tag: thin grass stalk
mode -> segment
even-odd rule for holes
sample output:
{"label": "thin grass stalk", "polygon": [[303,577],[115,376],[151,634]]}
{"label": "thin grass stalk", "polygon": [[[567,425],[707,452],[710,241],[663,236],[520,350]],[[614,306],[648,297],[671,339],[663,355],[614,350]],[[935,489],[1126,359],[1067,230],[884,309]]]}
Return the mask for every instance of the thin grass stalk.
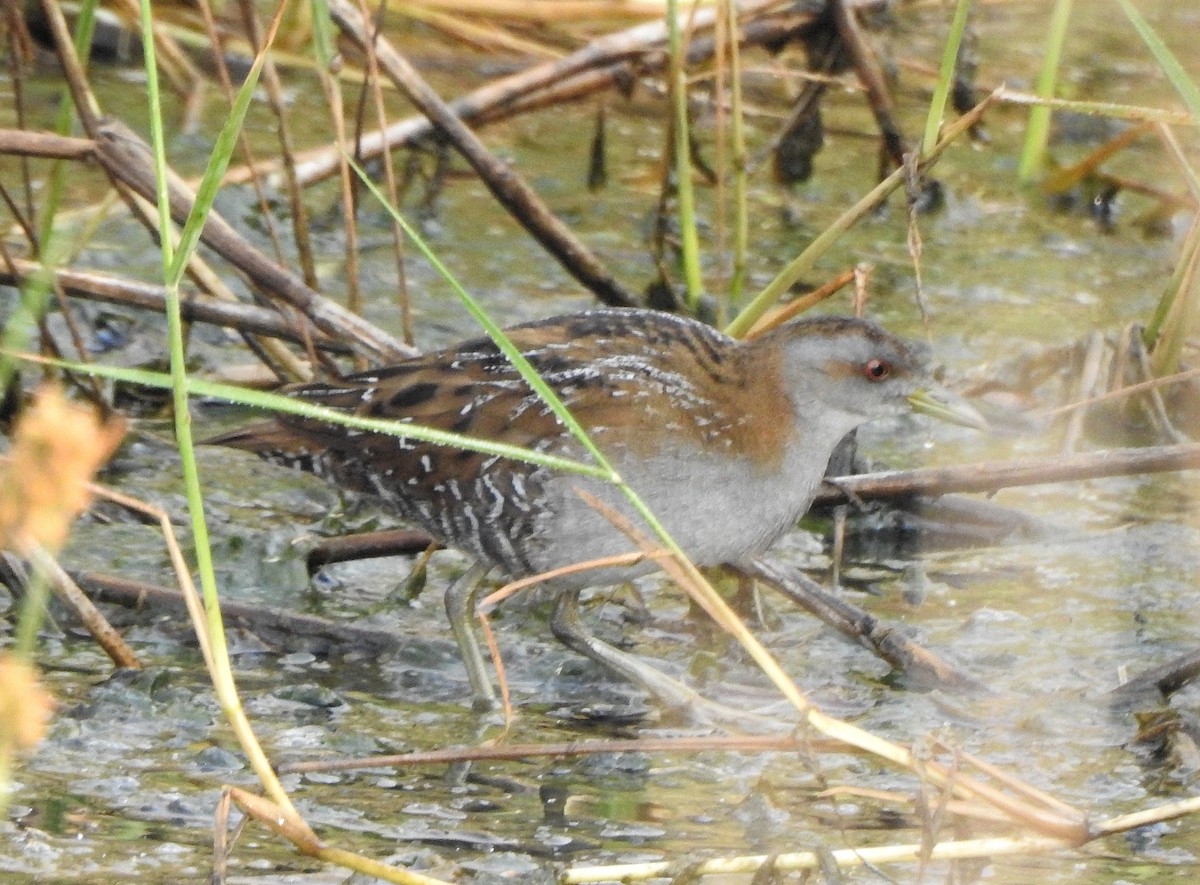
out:
{"label": "thin grass stalk", "polygon": [[[361,276],[358,257],[359,243],[354,191],[354,174],[347,163],[342,163],[339,172],[339,190],[345,234],[344,248],[346,299],[346,307],[354,314],[361,315],[363,308],[361,288]],[[345,123],[345,112],[340,83],[327,66],[318,65],[317,72],[330,109],[330,117],[335,133],[335,140],[343,157],[350,156],[350,143]]]}
{"label": "thin grass stalk", "polygon": [[[1142,334],[1142,340],[1147,349],[1156,350],[1152,367],[1158,377],[1165,378],[1175,364],[1183,345],[1183,339],[1169,327],[1163,330],[1168,318],[1175,315],[1175,301],[1180,298],[1188,297],[1189,288],[1195,284],[1185,281],[1200,246],[1200,217],[1193,215],[1192,223],[1185,238],[1172,274],[1165,286],[1154,313]],[[1169,126],[1161,123],[1156,127],[1161,140],[1182,171],[1194,204],[1200,204],[1200,177]],[[1176,352],[1176,358],[1163,357],[1160,365],[1156,347],[1159,343],[1160,335],[1179,339],[1170,347]]]}
{"label": "thin grass stalk", "polygon": [[[1035,84],[1035,95],[1049,99],[1054,93],[1072,5],[1071,0],[1056,0],[1052,14],[1042,66]],[[1050,110],[1042,105],[1030,109],[1026,130],[1026,136],[1018,167],[1018,181],[1023,184],[1032,183],[1040,174],[1044,164],[1051,114]]]}
{"label": "thin grass stalk", "polygon": [[1193,166],[1189,157],[1170,126],[1164,123],[1159,122],[1155,124],[1155,132],[1166,148],[1170,156],[1174,158],[1184,178],[1191,200],[1191,207],[1200,207],[1200,170]]}
{"label": "thin grass stalk", "polygon": [[178,250],[172,246],[167,169],[160,98],[152,34],[153,21],[150,0],[141,0],[141,22],[150,116],[151,146],[153,151],[163,260],[170,355],[170,368],[177,446],[179,450],[192,530],[197,569],[204,598],[206,624],[214,667],[212,678],[219,701],[259,779],[274,801],[291,818],[305,826],[254,736],[238,697],[228,654],[205,515],[204,503],[191,430],[188,378],[178,289],[189,257],[196,246],[230,158],[261,71],[267,49],[279,25],[279,13],[219,135],[196,200],[180,234]]}
{"label": "thin grass stalk", "polygon": [[[159,20],[151,24],[153,37],[156,41],[156,68],[159,74],[160,87],[164,80],[185,109],[185,115],[189,116],[195,113],[195,106],[189,107],[189,98],[195,96],[197,87],[204,81],[202,75],[190,58],[181,49],[172,32],[177,33],[179,29],[165,28]],[[107,7],[122,18],[127,17],[132,23],[139,20],[139,0],[108,0]]]}
{"label": "thin grass stalk", "polygon": [[[727,183],[730,179],[728,121],[726,99],[730,74],[727,49],[731,36],[728,17],[728,0],[720,0],[713,20],[712,87],[715,128],[715,138],[714,142],[716,175],[714,186],[714,211],[715,247],[718,255],[731,254],[727,238],[728,200]],[[723,286],[715,291],[716,303],[716,323],[721,324],[728,321],[730,300],[727,287]]]}
{"label": "thin grass stalk", "polygon": [[1064,110],[1086,115],[1099,116],[1167,124],[1198,125],[1200,119],[1183,111],[1110,102],[1044,97],[1002,86],[999,90],[999,101],[1009,104],[1028,106],[1044,106],[1051,110]]}
{"label": "thin grass stalk", "polygon": [[[405,267],[405,245],[404,234],[400,226],[393,221],[392,225],[393,243],[396,265],[397,293],[400,307],[402,336],[406,344],[412,344],[414,339],[413,317]],[[383,95],[384,81],[381,76],[375,46],[381,24],[382,13],[377,20],[373,39],[366,43],[366,81],[373,103],[378,129],[387,129],[387,113]],[[388,200],[392,205],[399,205],[399,186],[395,171],[394,152],[386,151],[381,158]],[[359,0],[364,21],[372,21],[367,0]],[[361,134],[356,134],[356,139],[361,138]]]}
{"label": "thin grass stalk", "polygon": [[[540,27],[549,23],[560,25],[574,25],[582,21],[623,21],[661,18],[663,14],[664,0],[564,0],[531,3],[527,0],[418,0],[404,7],[417,6],[429,10],[447,10],[459,15],[527,23],[534,22]],[[700,0],[697,6],[711,6],[715,0]]]}
{"label": "thin grass stalk", "polygon": [[[56,160],[52,165],[42,205],[43,209],[39,231],[40,247],[45,248],[52,238],[56,211],[61,202],[62,191],[65,186],[66,161]],[[90,48],[94,35],[96,16],[97,0],[86,0],[80,6],[76,21],[76,32],[74,38],[75,51],[81,67],[85,73],[90,57]],[[68,86],[63,85],[59,101],[59,108],[55,123],[55,132],[64,136],[71,134],[75,117],[73,104]]]}
{"label": "thin grass stalk", "polygon": [[741,84],[740,31],[737,8],[733,0],[725,0],[730,74],[731,160],[733,191],[734,227],[732,273],[729,285],[729,300],[736,305],[742,298],[747,270],[749,243],[749,176],[742,88]]}
{"label": "thin grass stalk", "polygon": [[678,0],[667,0],[668,48],[669,58],[668,73],[673,113],[673,163],[676,181],[675,186],[681,247],[681,260],[686,292],[686,303],[691,310],[695,311],[704,288],[699,261],[699,242],[696,219],[695,202],[690,155],[690,135],[687,86],[684,68],[685,59],[679,22]]}
{"label": "thin grass stalk", "polygon": [[[319,280],[311,242],[309,216],[302,189],[297,177],[292,132],[288,121],[287,108],[283,85],[272,57],[273,53],[268,53],[261,77],[269,108],[276,121],[281,175],[290,213],[293,242],[302,277],[306,284],[313,289],[319,289]],[[240,0],[241,15],[254,55],[260,51],[263,39],[255,3],[250,0]],[[263,207],[263,219],[270,234],[277,262],[286,263],[276,226],[264,200]],[[257,192],[261,193],[262,181],[252,164],[250,143],[243,133],[239,139]],[[227,91],[232,102],[233,86],[227,86]],[[224,63],[218,63],[221,70],[225,68]]]}
{"label": "thin grass stalk", "polygon": [[[211,46],[211,62],[226,101],[232,106],[236,92],[225,56],[227,42],[219,31],[210,0],[197,0],[196,4],[200,11],[204,25],[204,32]],[[262,176],[257,173],[258,160],[249,139],[244,132],[239,135],[239,148],[243,162],[250,171],[249,182],[253,187],[260,209],[263,225],[278,261],[283,261],[283,256],[277,226],[272,218]]]}
{"label": "thin grass stalk", "polygon": [[[28,84],[32,70],[27,70],[27,63],[32,61],[32,48],[26,44],[27,34],[23,25],[25,12],[22,7],[11,0],[3,4],[3,33],[7,47],[7,73],[11,86],[13,114],[16,129],[24,131],[31,128],[28,118],[29,99]],[[22,155],[18,160],[21,181],[19,191],[24,205],[19,207],[17,195],[3,197],[6,204],[11,202],[10,211],[16,224],[32,226],[36,216],[33,173],[31,158]],[[9,259],[0,241],[0,258],[7,262]],[[0,184],[0,192],[7,193],[6,188]]]}
{"label": "thin grass stalk", "polygon": [[[1194,220],[1175,271],[1145,332],[1145,340],[1154,343],[1151,365],[1155,375],[1161,377],[1177,370],[1185,341],[1195,322],[1196,304],[1200,296],[1197,292],[1200,257],[1200,222]],[[1117,0],[1135,29],[1151,51],[1162,70],[1188,108],[1195,123],[1200,124],[1200,89],[1167,46],[1133,4],[1127,0]],[[1179,160],[1190,187],[1195,193],[1197,174],[1168,132],[1165,139],[1169,147]]]}
{"label": "thin grass stalk", "polygon": [[1197,291],[1200,272],[1200,247],[1194,239],[1189,242],[1191,251],[1182,255],[1179,265],[1183,272],[1178,275],[1179,287],[1169,295],[1170,303],[1161,325],[1161,333],[1156,340],[1151,356],[1151,371],[1156,378],[1178,372],[1184,347],[1195,320],[1197,301],[1200,295]]}
{"label": "thin grass stalk", "polygon": [[[596,465],[489,440],[398,421],[367,418],[330,408],[307,403],[275,393],[260,391],[188,377],[185,384],[190,396],[224,400],[236,404],[294,415],[327,423],[404,438],[417,439],[439,445],[454,447],[601,479],[611,479],[611,472]],[[172,377],[160,372],[14,353],[9,355],[34,363],[57,367],[68,371],[156,389],[171,390]]]}
{"label": "thin grass stalk", "polygon": [[352,313],[362,314],[362,303],[358,257],[358,236],[354,194],[354,175],[347,161],[349,154],[344,111],[339,82],[332,69],[338,57],[330,12],[324,0],[310,0],[311,22],[313,31],[312,50],[315,60],[315,69],[330,108],[330,117],[339,151],[340,196],[346,235],[345,249],[347,300],[347,307]]}
{"label": "thin grass stalk", "polygon": [[348,309],[355,314],[361,314],[362,306],[358,260],[358,240],[354,193],[354,175],[345,159],[349,154],[343,102],[339,82],[331,70],[337,58],[336,45],[328,9],[323,0],[310,0],[310,12],[313,31],[312,50],[315,61],[314,67],[325,94],[335,135],[335,141],[339,148],[339,157],[343,158],[339,165],[340,195],[346,236],[345,245],[345,273]]}
{"label": "thin grass stalk", "polygon": [[[1144,333],[1144,341],[1153,348],[1152,367],[1155,375],[1162,376],[1175,371],[1192,318],[1187,315],[1194,312],[1197,266],[1200,261],[1200,219],[1194,219],[1181,252],[1180,259]],[[1151,51],[1163,72],[1186,105],[1196,123],[1200,125],[1200,89],[1152,27],[1129,0],[1117,1],[1140,36]],[[1196,188],[1196,174],[1192,166],[1182,157],[1182,165],[1190,188]],[[1168,138],[1168,148],[1173,140]]]}
{"label": "thin grass stalk", "polygon": [[[168,288],[168,321],[179,317],[178,292],[174,293],[173,310],[170,281],[175,260],[175,246],[168,232],[173,228],[170,216],[168,170],[162,114],[152,8],[150,0],[140,0],[140,19],[149,110],[150,144],[154,162],[156,205],[163,272]],[[185,371],[182,347],[182,324],[180,323],[178,340],[171,329],[171,358],[173,375],[180,370]],[[178,355],[173,351],[176,343],[181,347]]]}
{"label": "thin grass stalk", "polygon": [[1147,348],[1153,350],[1163,332],[1163,328],[1175,300],[1184,289],[1184,282],[1189,264],[1200,249],[1200,214],[1193,218],[1180,252],[1180,257],[1165,285],[1161,296],[1153,314],[1143,332],[1143,342]]}
{"label": "thin grass stalk", "polygon": [[931,101],[920,148],[921,157],[925,158],[928,149],[936,143],[944,118],[945,110],[957,65],[957,60],[971,5],[971,0],[958,0],[943,51],[939,73]]}
{"label": "thin grass stalk", "polygon": [[1130,20],[1135,29],[1151,51],[1163,72],[1187,106],[1194,119],[1200,124],[1200,87],[1187,73],[1178,60],[1130,0],[1118,0],[1119,4]]}

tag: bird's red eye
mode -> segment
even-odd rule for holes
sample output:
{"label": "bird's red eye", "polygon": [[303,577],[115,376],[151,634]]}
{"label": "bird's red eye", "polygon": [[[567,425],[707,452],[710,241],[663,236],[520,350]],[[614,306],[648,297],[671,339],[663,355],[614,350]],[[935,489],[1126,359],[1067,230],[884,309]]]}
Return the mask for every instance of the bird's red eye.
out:
{"label": "bird's red eye", "polygon": [[886,360],[875,358],[866,362],[863,368],[865,378],[870,381],[879,381],[888,377],[891,373],[891,366]]}

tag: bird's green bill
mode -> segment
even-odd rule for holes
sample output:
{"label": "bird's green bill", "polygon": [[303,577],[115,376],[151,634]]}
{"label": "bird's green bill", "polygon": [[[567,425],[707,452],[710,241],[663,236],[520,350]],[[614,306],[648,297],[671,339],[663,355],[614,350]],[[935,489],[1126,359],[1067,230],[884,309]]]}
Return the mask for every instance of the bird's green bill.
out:
{"label": "bird's green bill", "polygon": [[981,430],[987,430],[989,426],[985,418],[962,398],[942,388],[931,388],[918,391],[910,395],[908,399],[914,410],[944,421]]}

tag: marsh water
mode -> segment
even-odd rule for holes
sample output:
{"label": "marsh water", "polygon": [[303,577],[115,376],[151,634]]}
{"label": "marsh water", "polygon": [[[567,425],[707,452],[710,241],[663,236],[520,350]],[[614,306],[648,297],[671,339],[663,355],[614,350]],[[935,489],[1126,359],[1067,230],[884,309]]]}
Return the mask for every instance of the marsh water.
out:
{"label": "marsh water", "polygon": [[[924,689],[782,600],[767,594],[760,636],[801,688],[820,708],[898,743],[951,742],[1100,819],[1194,795],[1196,757],[1157,758],[1133,742],[1139,722],[1110,698],[1123,670],[1136,674],[1196,647],[1200,535],[1193,472],[1052,484],[1003,491],[988,500],[1023,516],[1022,532],[993,531],[971,545],[935,524],[900,549],[877,543],[844,568],[842,594],[988,684],[987,697]],[[624,754],[286,776],[300,810],[330,843],[462,882],[549,881],[564,866],[920,841],[920,825],[903,805],[836,790],[844,784],[913,794],[914,779],[862,756],[712,752]],[[1156,203],[1125,191],[1111,220],[1098,221],[1085,196],[1066,206],[1014,183],[1025,109],[1001,104],[986,116],[987,143],[954,145],[937,168],[947,205],[921,219],[921,282],[930,339],[949,386],[973,391],[1000,381],[983,401],[998,429],[989,435],[915,418],[873,425],[860,434],[860,451],[878,466],[950,465],[1060,452],[1061,426],[1028,417],[1059,404],[1065,383],[1013,389],[1009,380],[1040,359],[1074,372],[1063,353],[1096,331],[1111,335],[1150,316],[1175,263],[1186,217],[1149,217]],[[472,745],[501,735],[497,720],[473,713],[441,607],[441,589],[467,565],[456,553],[436,553],[421,593],[402,593],[413,560],[401,557],[332,566],[309,578],[303,560],[314,538],[395,524],[372,503],[343,498],[321,481],[229,452],[202,451],[201,470],[223,593],[230,598],[383,628],[402,638],[392,652],[326,651],[237,631],[230,637],[239,685],[258,735],[276,763]],[[0,848],[0,873],[11,882],[208,882],[214,810],[222,784],[255,785],[217,706],[188,626],[178,618],[115,609],[113,616],[148,668],[114,674],[103,654],[67,619],[48,626],[38,657],[60,705],[48,740],[21,765]],[[486,141],[507,157],[632,288],[653,276],[647,251],[665,117],[659,100],[642,93],[608,102],[609,186],[597,195],[585,188],[592,108],[548,111],[488,129]],[[537,603],[499,609],[494,622],[518,714],[506,743],[698,734],[638,690],[594,671],[554,642]],[[479,183],[460,176],[447,185],[422,227],[442,259],[492,314],[511,324],[592,303],[496,206]],[[749,288],[754,291],[875,182],[876,132],[861,95],[846,90],[826,97],[827,143],[811,181],[785,194],[756,170]],[[651,617],[639,623],[601,592],[586,613],[603,633],[729,704],[753,709],[776,701],[746,656],[704,623],[662,578],[637,582]],[[1185,882],[1199,875],[1200,824],[1187,817],[1073,851],[982,861],[952,875],[996,882]],[[1072,23],[1063,88],[1075,98],[1174,108],[1179,103],[1115,4],[1081,4]],[[869,312],[900,334],[925,336],[899,196],[824,257],[810,283],[863,261],[872,265]],[[167,556],[156,531],[106,507],[80,521],[63,560],[67,566],[171,585]],[[980,85],[1028,88],[1039,64],[1048,8],[1003,2],[978,9]],[[167,508],[185,538],[186,512],[169,422],[143,417],[101,481]],[[898,106],[908,132],[918,132],[946,21],[940,10],[900,10],[886,40],[899,68]],[[229,882],[342,883],[347,872],[306,859],[251,823],[230,852]],[[418,347],[431,348],[475,333],[467,313],[428,267],[408,264]],[[365,222],[362,258],[369,319],[396,332],[400,328],[389,234],[380,213]],[[154,276],[157,255],[139,227],[117,219],[95,233],[78,263]],[[88,307],[120,340],[100,358],[138,365],[165,353],[159,320],[142,314]],[[1182,194],[1184,181],[1153,136],[1143,136],[1104,167],[1111,174]],[[1195,78],[1200,7],[1162,2],[1140,4]],[[811,524],[786,537],[770,554],[828,579],[827,526]],[[199,373],[253,360],[227,333],[196,327],[191,348]],[[1053,158],[1068,166],[1123,124],[1092,117],[1076,128],[1061,120]],[[108,109],[137,127],[145,108],[122,107],[138,74],[116,67],[95,75]],[[337,226],[319,237],[327,292],[342,290]],[[195,404],[199,435],[247,417],[219,403]],[[754,102],[780,91],[772,59],[752,54]],[[1187,687],[1156,709],[1193,724],[1200,693]],[[1108,424],[1085,447],[1114,447],[1147,441]],[[202,142],[180,136],[171,147],[182,169],[202,161]],[[562,818],[544,813],[547,789],[575,797]],[[222,206],[243,230],[254,218],[232,196]],[[482,78],[489,59],[467,54],[460,67]],[[32,87],[51,96],[56,81],[48,69]],[[717,280],[724,271],[713,247],[706,270]],[[931,866],[925,881],[949,881],[947,867]],[[912,881],[916,867],[888,870],[894,881]],[[704,218],[714,219],[711,191],[701,191]]]}

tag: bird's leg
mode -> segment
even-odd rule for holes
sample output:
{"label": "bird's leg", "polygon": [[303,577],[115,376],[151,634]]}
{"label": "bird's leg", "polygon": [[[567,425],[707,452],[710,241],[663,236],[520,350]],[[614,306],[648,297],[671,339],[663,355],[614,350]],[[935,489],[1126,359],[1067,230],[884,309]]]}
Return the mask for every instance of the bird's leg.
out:
{"label": "bird's leg", "polygon": [[558,640],[572,650],[608,668],[627,680],[646,689],[665,704],[685,712],[690,718],[708,724],[721,723],[753,726],[761,718],[752,713],[735,710],[707,699],[694,690],[633,655],[615,648],[585,629],[579,614],[579,592],[565,591],[558,595],[550,622],[552,631]]}
{"label": "bird's leg", "polygon": [[472,708],[478,712],[488,712],[497,706],[496,694],[478,643],[473,626],[476,609],[476,597],[490,567],[482,562],[477,562],[447,588],[444,601],[447,615],[464,664],[472,691]]}

